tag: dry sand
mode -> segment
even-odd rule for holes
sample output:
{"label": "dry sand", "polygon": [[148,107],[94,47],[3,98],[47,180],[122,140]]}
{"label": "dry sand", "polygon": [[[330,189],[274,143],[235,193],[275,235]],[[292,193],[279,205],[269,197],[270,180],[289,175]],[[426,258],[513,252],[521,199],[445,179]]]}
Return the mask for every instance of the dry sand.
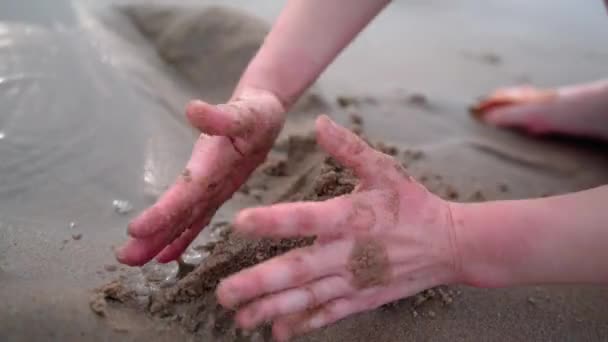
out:
{"label": "dry sand", "polygon": [[[110,248],[123,240],[127,220],[150,203],[180,172],[195,136],[182,117],[183,104],[193,96],[219,102],[226,97],[266,28],[262,21],[228,10],[129,10],[127,16],[104,12],[94,17],[82,6],[60,2],[44,11],[27,10],[26,2],[0,5],[4,26],[0,31],[1,51],[0,84],[0,128],[5,136],[0,141],[0,301],[0,339],[10,341],[200,340],[206,333],[211,341],[219,338],[264,339],[264,333],[241,337],[233,328],[229,313],[216,310],[211,290],[219,278],[245,264],[228,262],[242,253],[262,259],[272,255],[241,239],[218,249],[233,253],[223,257],[216,252],[176,284],[177,265],[149,265],[142,270],[116,266]],[[528,79],[544,85],[588,80],[608,75],[602,25],[601,4],[570,5],[567,1],[520,2],[459,0],[445,5],[430,1],[394,2],[325,75],[320,84],[293,111],[267,163],[222,209],[195,244],[207,247],[189,252],[190,263],[199,262],[239,208],[314,195],[325,159],[306,135],[317,112],[329,112],[334,118],[384,145],[376,147],[401,159],[413,176],[443,197],[462,202],[533,197],[569,192],[604,184],[608,181],[606,147],[597,143],[565,140],[533,140],[517,134],[495,130],[470,119],[465,110],[474,97],[497,86]],[[310,341],[497,340],[605,340],[608,335],[608,289],[585,286],[540,286],[494,290],[452,287],[431,292],[353,317],[301,339]],[[101,318],[88,307],[92,288],[117,280],[102,293],[113,301],[92,306]],[[235,1],[266,17],[276,14],[279,6]],[[112,209],[112,200],[128,200],[135,210],[122,216]],[[136,304],[157,303],[154,314],[144,314],[131,301],[135,294]],[[204,292],[203,297],[178,291],[194,287]],[[206,41],[217,55],[197,49]],[[230,36],[217,27],[237,28]],[[189,298],[190,303],[171,304],[180,298]]]}

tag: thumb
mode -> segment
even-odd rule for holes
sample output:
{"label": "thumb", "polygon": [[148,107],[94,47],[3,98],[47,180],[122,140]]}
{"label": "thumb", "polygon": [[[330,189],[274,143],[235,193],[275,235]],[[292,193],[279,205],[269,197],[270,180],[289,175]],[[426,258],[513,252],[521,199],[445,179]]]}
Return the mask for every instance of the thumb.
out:
{"label": "thumb", "polygon": [[370,180],[374,178],[374,175],[377,171],[376,164],[381,155],[359,137],[347,129],[338,125],[334,122],[326,115],[321,115],[316,121],[317,142],[325,151],[336,159],[340,164],[353,170],[357,176],[362,180]]}
{"label": "thumb", "polygon": [[248,122],[246,122],[245,117],[241,114],[241,110],[235,106],[231,105],[212,105],[200,100],[193,100],[188,104],[186,112],[189,122],[195,127],[207,134],[212,135],[229,136],[233,137],[239,135],[248,128]]}

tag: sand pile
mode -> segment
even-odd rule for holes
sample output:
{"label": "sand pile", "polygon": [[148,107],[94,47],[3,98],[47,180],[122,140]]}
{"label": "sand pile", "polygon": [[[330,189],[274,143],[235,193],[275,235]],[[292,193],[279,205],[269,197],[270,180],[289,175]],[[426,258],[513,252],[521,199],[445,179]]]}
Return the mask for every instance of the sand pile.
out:
{"label": "sand pile", "polygon": [[[169,326],[178,326],[196,336],[234,341],[244,338],[257,338],[270,339],[269,327],[261,327],[250,335],[235,328],[232,318],[234,313],[219,306],[215,297],[215,289],[220,280],[234,273],[295,248],[310,244],[314,241],[314,237],[276,240],[264,239],[252,240],[241,237],[228,231],[218,243],[207,244],[203,247],[211,252],[195,269],[182,265],[175,285],[159,289],[154,292],[142,295],[126,278],[112,282],[98,289],[91,302],[91,309],[100,316],[111,316],[114,310],[128,309],[160,320]],[[271,158],[253,175],[251,180],[239,191],[248,195],[270,200],[266,203],[297,201],[319,201],[350,193],[356,185],[357,180],[351,171],[344,168],[318,150],[313,137],[309,136],[292,136],[275,146],[275,151],[285,151],[285,158]],[[447,305],[452,303],[452,294],[448,289],[441,288],[428,290],[414,297],[411,303],[412,310],[430,299],[437,298]],[[376,148],[405,160],[411,159],[412,150],[401,152],[397,148],[378,142]],[[362,132],[363,123],[360,117],[352,117],[353,131]],[[273,193],[269,189],[281,189]]]}

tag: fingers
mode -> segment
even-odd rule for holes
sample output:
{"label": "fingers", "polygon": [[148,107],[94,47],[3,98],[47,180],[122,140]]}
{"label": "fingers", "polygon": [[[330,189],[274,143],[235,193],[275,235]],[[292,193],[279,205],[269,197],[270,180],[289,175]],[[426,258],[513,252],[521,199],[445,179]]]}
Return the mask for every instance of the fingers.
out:
{"label": "fingers", "polygon": [[167,263],[176,260],[184,251],[198,235],[200,232],[209,222],[214,213],[209,213],[197,221],[188,228],[176,239],[171,244],[167,246],[156,256],[156,260],[161,263]]}
{"label": "fingers", "polygon": [[[117,251],[117,259],[122,263],[129,265],[141,265],[149,261],[154,257],[177,237],[181,235],[184,230],[208,215],[212,215],[215,210],[231,193],[236,184],[233,179],[241,180],[245,175],[234,175],[235,166],[242,156],[234,148],[229,139],[225,137],[211,137],[201,136],[194,147],[192,156],[185,170],[173,186],[161,197],[157,203],[131,222],[129,226],[129,233],[133,238]],[[167,258],[177,252],[184,243],[195,235],[195,231],[200,231],[199,226],[193,231],[188,232],[176,245],[174,250],[160,259]]]}
{"label": "fingers", "polygon": [[497,108],[511,104],[509,101],[488,99],[484,99],[474,104],[469,108],[470,113],[474,116],[479,119],[485,119],[487,114],[493,110],[493,109]]}
{"label": "fingers", "polygon": [[536,116],[537,109],[538,105],[523,104],[515,105],[511,104],[498,107],[486,113],[483,118],[483,121],[498,126],[511,127],[524,126],[532,117]]}
{"label": "fingers", "polygon": [[552,128],[551,121],[547,119],[546,115],[551,109],[544,104],[540,103],[531,103],[533,104],[513,105],[511,106],[498,108],[485,115],[483,119],[485,122],[495,126],[521,129],[530,134],[540,134],[549,132]]}
{"label": "fingers", "polygon": [[338,235],[345,230],[365,232],[370,230],[376,222],[376,216],[371,204],[376,200],[373,193],[360,193],[358,194],[342,196],[321,202],[303,202],[278,204],[263,208],[246,209],[240,212],[235,220],[234,229],[247,235],[252,235],[270,237],[316,236],[329,237]]}
{"label": "fingers", "polygon": [[243,115],[242,110],[232,105],[219,105],[215,106],[199,100],[194,100],[189,103],[186,111],[187,117],[191,124],[203,132],[212,135],[217,135],[234,137],[240,135],[254,125],[254,121],[248,120],[249,115]]}
{"label": "fingers", "polygon": [[337,125],[326,115],[321,115],[316,122],[317,142],[324,150],[335,158],[340,164],[353,170],[360,179],[365,181],[369,181],[373,180],[375,175],[383,170],[378,170],[378,161],[382,154],[376,151],[360,138],[345,128]]}
{"label": "fingers", "polygon": [[[152,259],[177,237],[198,218],[200,212],[189,212],[189,215],[182,217],[183,221],[179,222],[176,226],[169,225],[161,229],[157,232],[149,236],[143,238],[133,237],[129,238],[127,242],[116,251],[116,257],[118,261],[124,264],[132,266],[140,266],[146,263]],[[168,221],[162,221],[165,223]]]}
{"label": "fingers", "polygon": [[329,243],[325,245],[315,245],[304,248],[297,249],[258,265],[254,266],[224,280],[220,284],[217,291],[218,301],[225,307],[232,308],[264,295],[296,287],[316,279],[338,273],[345,268],[354,241],[341,239]]}
{"label": "fingers", "polygon": [[210,137],[202,135],[195,144],[191,157],[184,171],[170,189],[162,195],[160,199],[151,207],[146,210],[129,224],[128,231],[131,236],[141,238],[149,237],[160,231],[179,226],[188,227],[183,225],[193,214],[196,208],[204,207],[207,201],[212,201],[217,193],[222,189],[222,185],[227,184],[230,180],[229,174],[233,171],[233,167],[241,159],[241,155],[235,151],[233,146],[229,139],[224,137]]}
{"label": "fingers", "polygon": [[399,278],[387,287],[381,286],[358,290],[352,286],[352,281],[342,276],[328,276],[299,287],[272,294],[254,301],[238,311],[235,319],[242,329],[252,329],[264,322],[275,320],[275,336],[281,340],[330,324],[347,316],[360,311],[370,310],[397,299],[407,297],[426,289],[433,283],[428,280],[433,278],[435,273],[430,270],[418,270],[409,266],[404,269]]}
{"label": "fingers", "polygon": [[293,337],[297,336],[322,327],[338,321],[354,313],[362,310],[357,306],[357,302],[350,298],[340,298],[330,301],[318,308],[279,318],[274,321],[272,331],[274,338],[278,341],[287,341]]}
{"label": "fingers", "polygon": [[476,104],[471,107],[471,111],[476,114],[482,115],[498,107],[531,102],[539,99],[545,92],[530,86],[516,86],[513,87],[497,89],[489,95],[485,96],[481,99]]}
{"label": "fingers", "polygon": [[197,201],[187,187],[178,182],[171,187],[153,206],[147,209],[137,217],[130,222],[128,226],[128,234],[133,237],[143,239],[151,237],[164,230],[178,230],[186,228],[193,215],[193,211],[194,203]]}
{"label": "fingers", "polygon": [[532,133],[541,133],[548,129],[544,116],[547,109],[547,104],[551,103],[558,95],[555,90],[548,90],[538,89],[528,86],[515,87],[500,89],[471,107],[471,112],[486,122],[497,126],[523,128]]}
{"label": "fingers", "polygon": [[289,314],[274,320],[273,329],[273,335],[277,341],[287,341],[295,336],[304,334],[331,324],[357,313],[375,309],[385,304],[401,298],[408,297],[429,287],[427,282],[414,281],[412,284],[397,282],[388,287],[380,287],[370,288],[353,295],[335,298],[325,303],[321,303],[317,308],[304,310],[295,314]]}
{"label": "fingers", "polygon": [[313,308],[333,299],[344,296],[348,296],[354,290],[347,280],[340,276],[329,276],[302,287],[291,289],[275,294],[267,296],[248,305],[237,313],[236,320],[240,327],[244,329],[252,329],[266,321],[270,321],[279,316],[283,316]]}
{"label": "fingers", "polygon": [[116,257],[119,262],[131,266],[141,266],[153,258],[170,242],[164,234],[158,234],[151,237],[142,239],[138,238],[129,238],[125,244],[116,251]]}

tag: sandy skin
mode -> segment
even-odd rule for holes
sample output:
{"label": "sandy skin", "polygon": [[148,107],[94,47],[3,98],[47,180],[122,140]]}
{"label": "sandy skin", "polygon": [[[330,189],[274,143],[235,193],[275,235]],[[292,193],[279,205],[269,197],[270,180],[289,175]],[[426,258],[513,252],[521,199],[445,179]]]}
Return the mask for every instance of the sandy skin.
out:
{"label": "sandy skin", "polygon": [[[194,147],[191,159],[186,167],[188,171],[155,205],[144,212],[129,225],[129,233],[132,238],[116,253],[120,262],[130,265],[141,265],[155,257],[163,263],[177,258],[210,220],[219,206],[225,202],[263,160],[284,123],[284,113],[337,55],[389,2],[382,0],[366,2],[354,8],[352,15],[344,16],[342,0],[330,5],[315,1],[293,1],[289,2],[275,24],[258,53],[244,72],[231,100],[226,104],[214,106],[201,101],[192,101],[187,110],[189,120],[204,133]],[[533,133],[561,133],[600,137],[608,136],[606,120],[600,108],[606,108],[606,81],[594,84],[563,88],[556,91],[535,89],[530,87],[499,90],[475,106],[475,111],[487,122],[501,126],[518,127]],[[304,40],[316,42],[301,50],[299,42]],[[332,26],[331,39],[325,39],[328,24]],[[315,22],[305,21],[301,18],[315,18]],[[294,63],[300,66],[297,70],[291,67]]]}
{"label": "sandy skin", "polygon": [[193,101],[188,105],[187,115],[192,124],[203,132],[194,147],[191,158],[178,180],[159,200],[130,223],[128,230],[131,237],[123,247],[117,251],[117,257],[120,262],[130,265],[142,265],[154,258],[161,262],[167,262],[177,259],[204,227],[208,224],[218,207],[234,193],[265,158],[282,126],[284,119],[284,107],[274,95],[264,91],[248,89],[225,105],[213,106],[201,101]]}
{"label": "sandy skin", "polygon": [[329,324],[357,312],[370,310],[397,299],[410,296],[430,287],[457,281],[459,265],[455,256],[450,206],[412,179],[396,160],[373,149],[357,136],[322,116],[317,121],[317,142],[341,164],[354,170],[360,182],[353,193],[322,202],[285,203],[258,209],[248,209],[240,213],[235,221],[235,231],[251,236],[278,237],[317,236],[317,242],[312,246],[296,250],[241,272],[223,281],[217,289],[219,302],[226,307],[240,307],[236,319],[242,328],[251,329],[266,321],[274,321],[273,334],[277,340],[284,341],[292,337]]}
{"label": "sandy skin", "polygon": [[[324,34],[316,29],[324,25],[311,25],[296,19],[306,17],[301,13],[313,14],[322,7],[306,2],[292,1],[281,17],[258,55],[249,66],[236,92],[237,96],[228,105],[214,107],[202,102],[195,102],[189,111],[189,117],[195,126],[214,136],[203,136],[195,148],[185,176],[154,206],[133,222],[130,227],[131,240],[118,253],[119,260],[130,265],[140,265],[154,257],[163,262],[176,259],[209,220],[215,211],[240,185],[263,159],[282,124],[284,110],[318,75],[321,71],[354,36],[387,2],[363,6],[350,18],[340,17],[341,7],[326,8],[327,16],[320,16],[319,21],[336,14],[337,31],[329,43],[314,45],[302,53],[293,46],[304,36]],[[556,220],[557,213],[580,207],[578,203],[600,200],[606,196],[604,188],[594,192],[549,202],[520,202],[512,207],[504,204],[480,208],[459,208],[457,215],[430,204],[413,190],[406,197],[420,211],[404,217],[417,223],[413,226],[430,234],[414,244],[423,248],[420,259],[431,268],[452,259],[452,266],[443,279],[435,269],[428,283],[422,282],[418,290],[435,285],[433,281],[448,282],[463,282],[482,287],[506,286],[533,282],[576,281],[605,282],[605,274],[593,274],[593,270],[604,266],[599,262],[582,269],[570,261],[567,268],[539,273],[558,251],[568,250],[568,260],[584,260],[590,256],[576,252],[549,237],[572,234],[570,229],[578,220]],[[402,286],[393,289],[395,267],[389,266],[400,259],[393,259],[385,237],[345,238],[337,231],[319,242],[333,244],[345,240],[350,243],[332,249],[336,255],[320,259],[307,278],[291,277],[274,278],[281,263],[272,260],[228,279],[218,290],[220,302],[230,307],[270,294],[300,286],[329,274],[324,266],[344,267],[350,280],[346,289],[325,301],[315,300],[285,310],[275,309],[261,319],[275,319],[275,337],[282,339],[331,323],[352,313],[367,310],[394,299],[413,294],[417,290]],[[558,104],[555,108],[565,108],[558,99],[574,99],[580,96],[530,90],[503,93],[493,97],[478,109],[486,121],[508,126],[520,126],[536,133],[550,132],[556,128],[553,110],[544,111],[546,116],[531,115],[532,111],[518,110],[526,105]],[[401,208],[390,203],[401,203],[401,193],[394,193],[396,183],[395,174],[403,174],[399,170],[375,163],[374,159],[361,157],[362,150],[354,150],[349,153],[363,158],[358,162],[335,155],[340,161],[354,168],[361,180],[373,184],[367,192],[362,188],[367,205],[379,210],[384,209],[384,216],[369,210],[360,210],[361,214],[347,215],[353,220],[365,222],[362,226],[375,227],[372,219],[393,217],[392,226],[384,221],[383,228],[400,226]],[[434,260],[434,246],[456,241],[445,230],[462,230],[469,253],[461,255],[456,248],[439,247],[441,256]],[[585,228],[595,241],[604,241],[605,233],[598,229],[598,222],[606,221],[598,210]],[[543,227],[534,234],[520,235],[529,231],[529,217],[534,208],[549,206],[551,210],[535,217],[536,226]],[[595,260],[606,260],[592,240],[572,244],[593,255]],[[268,276],[269,282],[259,282],[259,288],[252,290],[248,282],[239,289],[237,279],[247,276],[256,279]],[[510,231],[499,218],[501,212],[517,209],[510,224],[514,229]],[[236,318],[244,326],[257,324],[257,319],[242,313]],[[284,63],[285,59],[305,66],[296,74]],[[454,216],[467,223],[438,223],[434,221]],[[489,235],[480,226],[502,227],[497,231],[506,233]],[[378,168],[361,173],[356,167],[359,163]],[[466,259],[467,270],[460,274],[457,270],[460,259]],[[539,240],[548,247],[537,252],[531,248]],[[280,304],[283,297],[270,297],[268,306]],[[301,235],[306,225],[301,225],[292,229],[291,234]],[[514,109],[515,115],[495,114],[504,108]],[[361,296],[377,287],[383,288],[374,295]],[[328,221],[338,211],[334,210],[322,216]],[[436,232],[428,227],[455,227]],[[531,262],[529,267],[521,264],[522,256]],[[312,257],[324,251],[323,247],[310,253]],[[423,212],[428,221],[417,222]],[[328,306],[331,310],[308,310]],[[344,209],[354,205],[347,203],[337,209]],[[378,178],[394,182],[382,184]],[[491,258],[497,253],[507,258]],[[503,243],[494,239],[499,235]],[[555,227],[552,232],[544,227]],[[483,246],[494,246],[492,251]],[[421,187],[420,193],[428,193]],[[426,213],[427,203],[431,209]]]}

